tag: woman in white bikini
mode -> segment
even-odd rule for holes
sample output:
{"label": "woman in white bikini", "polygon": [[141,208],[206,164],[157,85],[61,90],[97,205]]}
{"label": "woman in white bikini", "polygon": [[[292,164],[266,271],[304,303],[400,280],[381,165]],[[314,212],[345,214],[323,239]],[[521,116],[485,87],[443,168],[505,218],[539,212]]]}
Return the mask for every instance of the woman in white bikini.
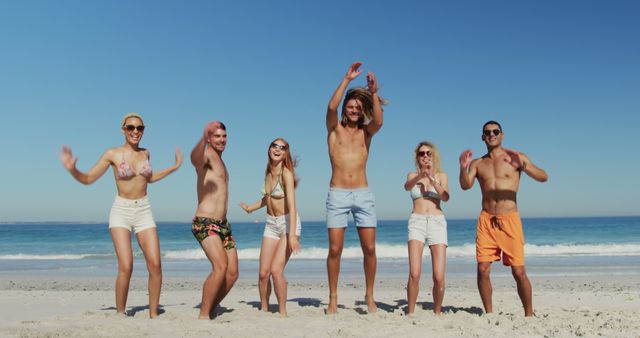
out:
{"label": "woman in white bikini", "polygon": [[267,210],[266,222],[260,254],[259,267],[259,290],[261,305],[261,310],[267,312],[271,290],[271,277],[279,306],[279,312],[282,316],[286,316],[287,283],[284,274],[284,268],[292,253],[297,254],[300,250],[299,238],[301,229],[301,223],[296,207],[295,190],[297,183],[294,169],[296,162],[292,159],[288,143],[283,138],[278,138],[270,144],[268,151],[268,159],[261,199],[251,205],[240,203],[241,206],[248,214],[265,206]]}
{"label": "woman in white bikini", "polygon": [[411,216],[408,222],[408,246],[410,270],[407,287],[407,314],[413,314],[418,296],[423,252],[426,240],[430,250],[432,261],[432,266],[434,313],[440,315],[444,292],[444,278],[446,262],[447,232],[447,224],[440,205],[441,201],[445,202],[449,200],[448,183],[447,175],[440,168],[440,154],[434,143],[424,141],[419,143],[415,150],[415,163],[417,171],[408,174],[404,187],[410,194],[413,201],[413,208]]}
{"label": "woman in white bikini", "polygon": [[148,281],[149,301],[149,314],[151,318],[157,317],[162,278],[159,243],[156,225],[147,196],[147,185],[162,179],[179,168],[182,162],[182,155],[176,147],[175,165],[160,171],[152,171],[149,150],[139,147],[145,128],[142,117],[135,113],[129,113],[122,120],[121,127],[125,140],[124,145],[107,149],[95,165],[86,173],[80,171],[75,167],[79,158],[74,158],[71,149],[64,145],[59,156],[64,168],[78,181],[86,185],[94,183],[111,167],[113,171],[118,192],[109,215],[109,228],[116,252],[118,264],[118,275],[116,281],[116,309],[118,314],[125,314],[126,304],[133,265],[133,255],[131,243],[131,231],[135,232],[140,247],[144,255],[149,275]]}

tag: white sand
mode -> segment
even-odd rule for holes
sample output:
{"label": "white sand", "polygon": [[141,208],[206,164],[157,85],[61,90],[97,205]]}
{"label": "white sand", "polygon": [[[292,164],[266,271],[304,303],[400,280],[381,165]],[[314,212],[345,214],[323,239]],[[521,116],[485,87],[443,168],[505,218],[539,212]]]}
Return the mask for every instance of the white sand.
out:
{"label": "white sand", "polygon": [[473,279],[448,279],[443,314],[436,317],[431,311],[430,280],[424,275],[416,313],[410,317],[405,316],[406,296],[404,277],[377,281],[376,298],[380,310],[374,314],[366,314],[362,297],[364,290],[361,282],[343,282],[339,290],[340,313],[330,316],[324,315],[328,291],[324,280],[308,283],[290,282],[288,308],[289,318],[280,318],[276,311],[276,299],[272,296],[272,313],[263,313],[258,310],[259,301],[256,282],[242,278],[224,301],[217,317],[210,321],[197,321],[202,280],[190,278],[165,279],[161,301],[163,312],[156,321],[148,319],[145,279],[136,278],[132,281],[128,304],[131,317],[115,316],[113,284],[111,278],[50,277],[14,276],[0,275],[0,336],[40,337],[161,336],[174,337],[201,336],[252,337],[290,336],[299,337],[416,336],[511,337],[515,336],[562,337],[573,336],[640,337],[640,280],[637,276],[597,277],[532,277],[536,318],[525,318],[511,278],[494,278],[494,314],[485,315]]}

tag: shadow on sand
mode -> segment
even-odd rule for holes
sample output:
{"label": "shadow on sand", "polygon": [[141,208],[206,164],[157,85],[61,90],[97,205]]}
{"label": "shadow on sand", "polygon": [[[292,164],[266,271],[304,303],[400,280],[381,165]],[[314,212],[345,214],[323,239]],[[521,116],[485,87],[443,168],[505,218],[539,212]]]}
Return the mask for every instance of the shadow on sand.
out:
{"label": "shadow on sand", "polygon": [[[480,316],[485,312],[480,308],[474,306],[470,307],[442,306],[441,311],[443,313],[449,312],[454,313],[461,311]],[[424,310],[433,311],[434,307],[434,302],[417,302],[415,307],[420,307]],[[407,303],[406,299],[395,299],[398,308],[404,308],[404,312],[406,313],[406,307]]]}

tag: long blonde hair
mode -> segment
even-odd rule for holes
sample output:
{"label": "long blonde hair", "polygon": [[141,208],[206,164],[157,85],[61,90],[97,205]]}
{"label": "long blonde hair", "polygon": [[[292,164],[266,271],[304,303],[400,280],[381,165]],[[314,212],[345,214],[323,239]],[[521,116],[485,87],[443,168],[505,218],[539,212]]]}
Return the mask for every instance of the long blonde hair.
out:
{"label": "long blonde hair", "polygon": [[414,159],[416,168],[419,172],[420,168],[418,157],[418,151],[422,146],[426,146],[430,148],[433,153],[433,161],[432,172],[434,175],[441,172],[440,155],[439,151],[436,145],[429,141],[421,141],[416,147],[414,151]]}
{"label": "long blonde hair", "polygon": [[283,142],[286,147],[285,152],[285,156],[282,164],[284,168],[287,168],[293,174],[294,180],[294,190],[297,186],[299,180],[295,173],[295,168],[298,163],[298,159],[291,156],[290,148],[289,144],[285,139],[281,138],[275,138],[269,145],[267,152],[268,160],[265,172],[265,178],[269,173],[270,168],[269,163],[271,160],[269,154],[271,148],[271,144],[279,140]]}

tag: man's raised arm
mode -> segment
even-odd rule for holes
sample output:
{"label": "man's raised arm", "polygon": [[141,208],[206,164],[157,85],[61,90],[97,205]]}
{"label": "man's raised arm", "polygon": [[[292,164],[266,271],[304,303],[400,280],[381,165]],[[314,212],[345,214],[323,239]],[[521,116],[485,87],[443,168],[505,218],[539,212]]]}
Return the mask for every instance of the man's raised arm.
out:
{"label": "man's raised arm", "polygon": [[340,84],[333,94],[329,102],[327,110],[326,121],[326,126],[328,131],[331,131],[337,127],[339,121],[338,112],[339,107],[347,87],[352,80],[356,78],[360,75],[362,71],[358,70],[362,63],[358,61],[352,64],[349,68],[345,76],[342,80]]}
{"label": "man's raised arm", "polygon": [[215,122],[209,122],[205,127],[204,131],[203,136],[196,145],[193,149],[191,153],[191,163],[197,168],[201,168],[205,163],[205,153],[206,147],[208,140],[213,132],[215,124]]}
{"label": "man's raised arm", "polygon": [[381,105],[381,100],[378,95],[377,80],[375,76],[372,72],[368,72],[367,77],[367,81],[368,89],[371,94],[373,109],[372,120],[367,126],[367,132],[371,135],[373,135],[381,129],[383,122],[383,111]]}
{"label": "man's raised arm", "polygon": [[476,176],[477,170],[476,166],[472,165],[472,150],[465,150],[460,156],[459,160],[460,164],[460,170],[459,179],[460,185],[463,190],[467,190],[472,187]]}

